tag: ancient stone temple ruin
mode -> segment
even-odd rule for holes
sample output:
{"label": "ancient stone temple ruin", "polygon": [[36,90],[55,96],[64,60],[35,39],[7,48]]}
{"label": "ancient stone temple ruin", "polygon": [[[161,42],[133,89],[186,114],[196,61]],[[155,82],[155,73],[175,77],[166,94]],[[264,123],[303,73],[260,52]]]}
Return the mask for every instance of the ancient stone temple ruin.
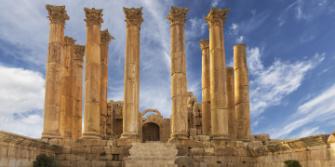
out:
{"label": "ancient stone temple ruin", "polygon": [[[233,49],[233,55],[226,55],[224,44],[224,25],[229,9],[214,8],[210,10],[204,21],[208,23],[209,38],[199,41],[202,57],[202,102],[187,89],[185,40],[184,29],[187,17],[188,8],[172,7],[167,15],[167,20],[170,24],[171,91],[172,109],[170,118],[164,118],[158,109],[149,108],[143,111],[139,111],[140,79],[140,42],[141,25],[143,21],[142,8],[124,8],[126,25],[125,29],[126,35],[124,73],[124,101],[115,101],[107,99],[109,46],[113,44],[112,37],[108,30],[100,30],[103,22],[103,13],[102,9],[84,8],[86,27],[86,45],[80,45],[72,38],[64,35],[65,22],[69,20],[65,6],[59,6],[47,5],[50,23],[46,77],[46,87],[44,117],[44,127],[41,139],[33,139],[5,132],[0,132],[0,167],[23,166],[31,167],[37,155],[46,154],[55,158],[58,166],[63,167],[199,167],[283,167],[286,160],[298,161],[303,167],[328,167],[335,166],[335,135],[321,135],[292,140],[271,140],[267,134],[255,135],[251,133],[250,123],[249,84],[246,49],[246,44],[236,44]],[[233,67],[227,67],[226,62],[226,56],[233,56]]]}

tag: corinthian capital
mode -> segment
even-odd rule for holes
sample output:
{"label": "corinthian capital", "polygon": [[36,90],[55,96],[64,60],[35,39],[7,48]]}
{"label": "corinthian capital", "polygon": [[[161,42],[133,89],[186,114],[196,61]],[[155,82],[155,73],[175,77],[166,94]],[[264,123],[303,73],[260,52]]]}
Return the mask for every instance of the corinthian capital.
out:
{"label": "corinthian capital", "polygon": [[46,9],[48,10],[48,15],[49,15],[48,17],[51,23],[55,23],[64,24],[67,19],[68,21],[69,17],[70,16],[68,16],[66,11],[65,6],[59,6],[49,5],[50,4],[46,5]]}
{"label": "corinthian capital", "polygon": [[186,17],[186,13],[187,15],[188,9],[186,8],[184,8],[172,6],[169,13],[168,17],[167,17],[171,24],[178,23],[185,23]]}
{"label": "corinthian capital", "polygon": [[85,46],[81,45],[74,45],[74,54],[73,58],[77,60],[83,60],[85,50]]}
{"label": "corinthian capital", "polygon": [[103,23],[103,17],[102,19],[103,14],[102,13],[102,9],[88,8],[84,8],[85,13],[86,17],[86,19],[85,20],[88,25],[91,24],[99,24]]}
{"label": "corinthian capital", "polygon": [[100,32],[101,36],[100,34],[101,38],[101,42],[102,44],[105,43],[109,43],[113,38],[108,31],[108,29],[102,31]]}
{"label": "corinthian capital", "polygon": [[203,50],[209,48],[209,40],[201,40],[200,43],[200,48]]}
{"label": "corinthian capital", "polygon": [[206,19],[209,25],[216,24],[222,24],[223,26],[226,17],[229,11],[229,9],[227,8],[212,8],[205,19]]}
{"label": "corinthian capital", "polygon": [[123,10],[124,8],[125,17],[126,15],[126,20],[125,20],[128,26],[129,25],[133,25],[140,26],[143,21],[142,12],[142,8],[125,8],[124,6]]}

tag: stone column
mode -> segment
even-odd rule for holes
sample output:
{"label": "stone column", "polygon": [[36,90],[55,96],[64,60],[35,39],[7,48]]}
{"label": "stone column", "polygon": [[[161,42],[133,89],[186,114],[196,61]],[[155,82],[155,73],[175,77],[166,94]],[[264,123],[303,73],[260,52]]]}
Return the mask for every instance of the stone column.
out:
{"label": "stone column", "polygon": [[228,137],[228,111],[227,107],[226,76],[225,57],[224,40],[224,36],[223,31],[225,18],[229,10],[225,9],[213,8],[211,10],[206,18],[209,26],[209,38],[210,60],[210,90],[211,126],[211,130],[213,139],[222,139]]}
{"label": "stone column", "polygon": [[85,110],[84,129],[83,138],[100,138],[100,96],[101,86],[101,59],[100,42],[101,38],[100,35],[101,23],[103,22],[102,15],[102,11],[94,8],[91,9],[85,8],[86,20],[85,18],[86,24],[86,32],[87,30],[86,39],[86,49],[85,47],[86,55],[86,61],[85,84]]}
{"label": "stone column", "polygon": [[237,137],[240,139],[246,140],[250,139],[251,132],[250,123],[250,116],[249,95],[249,84],[248,71],[246,59],[246,46],[243,44],[238,44],[234,46],[234,78],[235,103],[235,110],[237,113],[238,128],[237,131],[238,132]]}
{"label": "stone column", "polygon": [[109,43],[112,38],[107,29],[103,31],[101,31],[101,42],[100,46],[101,52],[101,84],[100,111],[101,111],[100,116],[101,131],[101,135],[104,139],[106,136],[106,129],[107,105],[107,101],[108,81],[108,58],[109,46],[108,48]]}
{"label": "stone column", "polygon": [[71,92],[72,90],[72,112],[73,116],[72,125],[72,139],[76,140],[80,138],[81,137],[82,127],[82,91],[83,69],[83,60],[84,56],[85,46],[79,45],[75,45],[74,48],[74,54],[72,58],[72,82],[71,86],[72,86]]}
{"label": "stone column", "polygon": [[234,139],[238,136],[236,134],[237,130],[237,115],[235,111],[234,94],[234,68],[232,67],[227,67],[227,97],[229,117],[228,124],[229,122],[229,136]]}
{"label": "stone column", "polygon": [[202,53],[202,130],[204,135],[210,135],[211,129],[211,120],[210,101],[210,62],[209,45],[209,41],[207,40],[204,40],[200,41],[200,46]]}
{"label": "stone column", "polygon": [[46,139],[51,138],[60,138],[60,114],[61,92],[61,58],[63,53],[62,50],[64,38],[64,31],[65,21],[69,19],[64,6],[56,6],[46,5],[46,9],[48,10],[50,24],[48,54],[48,58],[46,70],[46,84],[44,114],[44,127],[42,135],[42,138]]}
{"label": "stone column", "polygon": [[66,36],[64,38],[64,46],[63,50],[64,52],[63,56],[61,60],[62,72],[62,82],[61,87],[62,91],[61,100],[61,120],[60,129],[62,137],[67,138],[72,138],[72,124],[73,120],[72,107],[72,98],[71,100],[72,94],[72,85],[72,77],[71,73],[72,69],[72,58],[74,53],[74,49],[75,41],[73,38]]}
{"label": "stone column", "polygon": [[123,117],[123,129],[122,138],[126,139],[137,140],[139,139],[139,134],[138,129],[139,131],[138,120],[139,106],[139,102],[140,74],[139,76],[140,69],[139,64],[140,66],[140,37],[141,23],[143,22],[142,13],[142,8],[124,8],[124,12],[126,17],[126,25],[127,23],[126,31],[126,44],[124,76],[124,94]]}
{"label": "stone column", "polygon": [[188,96],[187,91],[186,68],[186,58],[184,44],[184,26],[188,10],[187,8],[171,7],[168,17],[170,24],[171,50],[170,48],[171,64],[171,88],[172,104],[171,127],[171,136],[170,141],[177,139],[187,139],[188,127],[187,98]]}

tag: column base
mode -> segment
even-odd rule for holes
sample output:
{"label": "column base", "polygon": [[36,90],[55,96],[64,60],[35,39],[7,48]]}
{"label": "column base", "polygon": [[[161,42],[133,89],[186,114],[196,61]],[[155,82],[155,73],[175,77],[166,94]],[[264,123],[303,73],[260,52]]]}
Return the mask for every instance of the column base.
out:
{"label": "column base", "polygon": [[82,139],[101,139],[101,137],[99,133],[93,132],[84,132],[81,138]]}

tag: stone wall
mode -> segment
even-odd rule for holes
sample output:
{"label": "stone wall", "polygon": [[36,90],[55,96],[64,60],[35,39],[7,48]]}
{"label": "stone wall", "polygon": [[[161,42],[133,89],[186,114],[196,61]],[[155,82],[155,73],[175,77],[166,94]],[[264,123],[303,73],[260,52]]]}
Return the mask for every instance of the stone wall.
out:
{"label": "stone wall", "polygon": [[53,150],[57,149],[57,147],[49,145],[48,143],[43,142],[40,140],[30,138],[6,132],[0,131],[0,167],[32,167],[34,161],[38,155],[42,153],[46,154],[50,156],[55,156],[55,152]]}
{"label": "stone wall", "polygon": [[283,167],[286,160],[294,160],[298,161],[304,167],[331,167],[335,166],[335,143],[331,143],[327,141],[329,135],[322,135],[318,136],[314,136],[303,138],[297,140],[285,141],[270,142],[266,147],[266,152],[261,155],[257,157],[257,163],[256,167],[269,167],[267,166],[276,167]]}

